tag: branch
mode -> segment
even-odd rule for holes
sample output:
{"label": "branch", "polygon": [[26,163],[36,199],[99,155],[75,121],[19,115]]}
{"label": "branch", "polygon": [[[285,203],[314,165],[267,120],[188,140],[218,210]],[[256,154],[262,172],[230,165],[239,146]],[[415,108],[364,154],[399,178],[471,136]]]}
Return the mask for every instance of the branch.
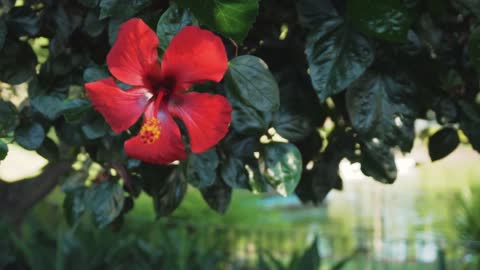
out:
{"label": "branch", "polygon": [[47,164],[40,175],[32,178],[28,178],[14,183],[8,183],[0,180],[0,216],[8,218],[6,219],[18,228],[25,216],[32,207],[52,191],[56,186],[61,176],[71,170],[71,162],[64,161],[56,163]]}

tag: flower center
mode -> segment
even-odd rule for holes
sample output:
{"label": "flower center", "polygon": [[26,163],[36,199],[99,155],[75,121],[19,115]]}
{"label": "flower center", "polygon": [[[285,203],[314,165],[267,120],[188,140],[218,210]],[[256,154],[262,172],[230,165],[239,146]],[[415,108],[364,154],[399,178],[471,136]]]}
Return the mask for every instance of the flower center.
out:
{"label": "flower center", "polygon": [[140,137],[144,144],[151,144],[155,142],[155,141],[159,139],[161,132],[160,125],[160,121],[156,118],[151,118],[142,125],[140,132]]}

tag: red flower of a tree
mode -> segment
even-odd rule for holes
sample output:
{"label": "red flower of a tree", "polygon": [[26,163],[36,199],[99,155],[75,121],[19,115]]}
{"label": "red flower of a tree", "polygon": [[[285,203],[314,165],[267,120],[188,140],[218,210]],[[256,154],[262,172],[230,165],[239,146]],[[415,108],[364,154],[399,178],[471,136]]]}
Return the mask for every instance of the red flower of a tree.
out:
{"label": "red flower of a tree", "polygon": [[95,109],[99,111],[113,130],[119,133],[130,127],[144,114],[142,127],[137,135],[125,142],[125,150],[128,156],[150,163],[165,164],[186,158],[186,153],[179,128],[173,118],[177,118],[185,124],[193,153],[205,152],[216,144],[226,135],[231,119],[232,108],[226,98],[220,95],[185,91],[194,84],[209,81],[219,82],[223,77],[228,67],[228,61],[222,40],[211,32],[192,26],[183,28],[172,40],[159,65],[157,49],[159,41],[155,33],[140,19],[131,19],[120,27],[117,39],[107,57],[107,62],[110,72],[120,81],[133,87],[127,91],[121,90],[112,78],[105,79],[85,84],[86,91]]}

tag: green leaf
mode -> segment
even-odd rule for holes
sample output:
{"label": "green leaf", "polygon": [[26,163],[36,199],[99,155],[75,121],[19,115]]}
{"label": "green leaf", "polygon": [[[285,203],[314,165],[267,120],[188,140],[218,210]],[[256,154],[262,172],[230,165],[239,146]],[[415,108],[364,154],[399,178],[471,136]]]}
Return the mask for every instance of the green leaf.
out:
{"label": "green leaf", "polygon": [[397,176],[397,170],[394,156],[391,151],[389,147],[379,142],[375,142],[363,142],[361,149],[362,153],[361,160],[361,170],[365,175],[373,177],[376,180],[388,184],[392,184],[395,180]]}
{"label": "green leaf", "polygon": [[52,121],[56,119],[61,113],[63,110],[63,106],[64,102],[62,98],[58,96],[37,96],[31,99],[31,104],[34,108],[48,119]]}
{"label": "green leaf", "polygon": [[480,106],[472,104],[464,101],[460,101],[459,103],[461,110],[460,127],[465,134],[468,138],[470,143],[474,149],[478,152],[480,152]]}
{"label": "green leaf", "polygon": [[291,194],[299,183],[302,172],[302,157],[300,152],[293,144],[276,143],[266,144],[263,150],[259,162],[260,170],[272,187],[280,194],[284,196]]}
{"label": "green leaf", "polygon": [[188,10],[178,8],[177,4],[171,4],[169,8],[163,13],[158,22],[156,30],[158,36],[160,41],[160,48],[165,51],[173,37],[184,27],[192,24],[192,16]]}
{"label": "green leaf", "polygon": [[26,149],[30,150],[34,150],[41,146],[44,140],[45,136],[45,132],[42,126],[38,123],[28,123],[30,124],[25,124],[18,127],[15,132],[15,139],[18,144]]}
{"label": "green leaf", "polygon": [[123,208],[124,202],[124,194],[123,187],[117,183],[114,183],[110,181],[106,181],[98,185],[94,185],[87,189],[84,195],[84,200],[86,203],[89,210],[94,214],[95,220],[99,227],[103,228],[112,222],[116,218],[119,216]]}
{"label": "green leaf", "polygon": [[274,114],[272,125],[280,136],[292,142],[300,141],[306,138],[312,131],[312,126],[308,118],[303,115],[299,114],[295,114],[285,110],[281,110],[281,111]]}
{"label": "green leaf", "polygon": [[18,121],[18,117],[16,108],[11,102],[7,102],[2,100],[0,100],[0,137],[5,137],[11,132],[15,130]]}
{"label": "green leaf", "polygon": [[318,270],[320,267],[321,263],[321,259],[319,254],[318,245],[318,240],[319,239],[315,238],[312,244],[305,252],[301,257],[298,263],[298,265],[296,269],[307,270]]}
{"label": "green leaf", "polygon": [[244,167],[244,163],[240,159],[233,157],[228,157],[220,166],[220,175],[222,180],[228,185],[233,188],[249,189],[248,179],[246,173],[246,171]]}
{"label": "green leaf", "polygon": [[434,161],[439,160],[447,156],[457,148],[460,142],[458,135],[457,130],[452,128],[447,127],[440,130],[433,135],[429,138],[428,149],[431,160]]}
{"label": "green leaf", "polygon": [[478,72],[480,72],[480,26],[478,26],[471,32],[469,41],[468,46],[468,51],[470,59],[471,62]]}
{"label": "green leaf", "polygon": [[184,0],[178,0],[177,2],[181,7],[188,8],[195,16],[199,20],[200,24],[205,25],[213,30],[233,39],[238,43],[241,44],[255,21],[259,8],[259,0],[198,0],[194,1]]}
{"label": "green leaf", "polygon": [[96,37],[100,35],[105,29],[106,25],[103,21],[98,18],[95,11],[91,10],[87,13],[87,14],[84,20],[82,30],[86,33],[91,37]]}
{"label": "green leaf", "polygon": [[81,129],[87,138],[91,140],[97,139],[102,137],[106,135],[110,129],[110,128],[107,124],[102,118],[98,117],[97,118],[84,124]]}
{"label": "green leaf", "polygon": [[163,185],[151,191],[152,193],[152,197],[157,217],[161,217],[170,215],[181,203],[186,193],[187,187],[187,183],[180,169],[176,169],[164,181]]}
{"label": "green leaf", "polygon": [[7,155],[8,151],[8,145],[4,142],[0,140],[0,161],[5,159]]}
{"label": "green leaf", "polygon": [[348,0],[347,5],[347,15],[357,27],[367,34],[389,41],[394,41],[399,42],[407,40],[407,34],[410,27],[411,21],[408,11],[402,0]]}
{"label": "green leaf", "polygon": [[232,127],[240,133],[250,135],[260,135],[265,133],[269,127],[272,120],[272,114],[269,112],[262,112],[236,101],[229,97],[229,100],[231,104],[233,109],[232,116]]}
{"label": "green leaf", "polygon": [[90,102],[86,100],[82,99],[74,99],[64,103],[62,113],[66,121],[72,123],[77,123],[81,121],[85,115],[92,107]]}
{"label": "green leaf", "polygon": [[30,79],[36,73],[35,68],[37,63],[37,59],[35,54],[29,44],[24,42],[8,41],[0,52],[0,81],[15,85],[22,83]]}
{"label": "green leaf", "polygon": [[83,79],[86,83],[91,82],[97,81],[103,79],[110,77],[110,76],[107,70],[104,68],[96,66],[86,68],[83,74]]}
{"label": "green leaf", "polygon": [[9,33],[14,34],[17,36],[25,36],[23,35],[33,36],[37,34],[40,30],[39,19],[34,11],[30,8],[26,6],[21,6],[19,7],[15,7],[10,10],[7,16],[7,20],[6,22],[8,26]]}
{"label": "green leaf", "polygon": [[7,34],[8,33],[8,29],[4,19],[0,19],[0,50],[2,49],[5,43]]}
{"label": "green leaf", "polygon": [[200,189],[203,199],[206,201],[210,208],[216,211],[221,214],[224,214],[228,208],[230,204],[232,196],[232,188],[227,185],[219,179],[216,180],[214,184]]}
{"label": "green leaf", "polygon": [[348,89],[346,97],[347,110],[354,128],[361,136],[367,139],[377,139],[383,144],[390,146],[399,146],[402,151],[409,152],[413,146],[413,142],[415,137],[414,128],[414,121],[417,115],[415,102],[416,86],[406,77],[399,74],[394,77],[371,72],[367,74],[357,81]]}
{"label": "green leaf", "polygon": [[48,137],[45,137],[45,139],[41,146],[37,149],[37,153],[41,155],[43,157],[51,162],[58,161],[60,158],[60,154],[58,146],[57,146],[53,140]]}
{"label": "green leaf", "polygon": [[215,180],[216,176],[216,170],[219,164],[218,156],[215,148],[200,154],[190,154],[187,161],[185,170],[186,170],[185,176],[188,182],[189,183],[198,188],[201,188],[209,186],[213,184]]}
{"label": "green leaf", "polygon": [[86,7],[93,8],[97,6],[100,0],[77,0],[79,3]]}
{"label": "green leaf", "polygon": [[307,38],[305,52],[309,66],[312,83],[321,101],[325,101],[329,97],[342,91],[363,74],[367,68],[374,61],[374,51],[367,39],[360,34],[355,32],[349,25],[345,24],[343,18],[339,16],[335,10],[328,1],[324,0],[317,1],[309,0],[301,0],[299,3],[299,17],[305,28],[310,28]]}
{"label": "green leaf", "polygon": [[243,55],[237,57],[230,61],[229,69],[225,77],[227,86],[227,90],[231,96],[237,97],[239,101],[252,107],[260,111],[274,111],[278,110],[280,103],[279,88],[275,79],[269,70],[265,62],[261,59],[257,57],[249,55]]}
{"label": "green leaf", "polygon": [[152,0],[133,0],[129,1],[119,0],[100,0],[100,20],[108,17],[123,18],[127,18],[131,17],[146,7],[151,4]]}

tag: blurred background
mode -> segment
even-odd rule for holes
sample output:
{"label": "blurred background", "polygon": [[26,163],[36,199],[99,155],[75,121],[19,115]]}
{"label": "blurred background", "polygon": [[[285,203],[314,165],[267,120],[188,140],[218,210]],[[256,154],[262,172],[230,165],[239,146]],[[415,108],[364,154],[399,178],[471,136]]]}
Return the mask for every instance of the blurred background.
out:
{"label": "blurred background", "polygon": [[[396,162],[399,169],[399,179],[391,186],[373,181],[362,175],[359,164],[351,164],[346,160],[341,162],[340,172],[344,181],[343,191],[331,191],[321,206],[302,205],[296,196],[284,197],[273,194],[256,195],[246,191],[235,190],[231,207],[223,217],[209,209],[196,189],[190,188],[182,205],[168,218],[156,219],[150,198],[143,194],[136,200],[134,209],[126,215],[123,224],[114,224],[105,229],[98,229],[87,216],[72,226],[67,226],[63,213],[64,193],[59,190],[53,192],[29,214],[21,228],[21,237],[6,226],[2,226],[0,245],[0,265],[9,265],[10,269],[31,269],[26,266],[36,265],[34,269],[55,269],[69,265],[69,269],[291,269],[291,263],[305,254],[312,242],[318,251],[322,269],[479,269],[480,239],[480,188],[474,183],[480,176],[478,156],[468,145],[463,145],[445,159],[431,163],[425,143],[419,137],[413,152],[407,155],[397,155]],[[36,175],[47,162],[37,154],[12,145],[9,155],[0,165],[0,178],[9,182]]]}

